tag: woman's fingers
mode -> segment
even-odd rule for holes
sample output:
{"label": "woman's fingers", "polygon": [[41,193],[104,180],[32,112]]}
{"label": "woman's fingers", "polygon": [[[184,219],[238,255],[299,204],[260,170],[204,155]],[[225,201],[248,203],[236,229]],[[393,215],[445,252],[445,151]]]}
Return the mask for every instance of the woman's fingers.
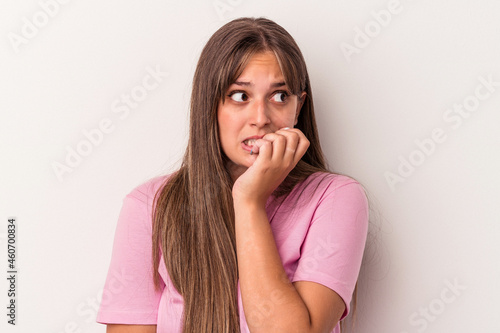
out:
{"label": "woman's fingers", "polygon": [[271,133],[267,134],[261,139],[256,140],[251,153],[253,154],[258,152],[261,156],[261,150],[263,146],[267,143],[271,143],[272,155],[273,157],[277,152],[279,155],[279,152],[284,150],[286,138],[285,138],[281,135],[279,135],[275,133]]}
{"label": "woman's fingers", "polygon": [[281,129],[274,133],[270,133],[266,135],[261,139],[256,140],[252,149],[252,154],[258,154],[253,163],[244,174],[239,177],[237,181],[238,185],[236,192],[250,200],[256,200],[260,202],[269,196],[272,192],[286,177],[302,157],[310,143],[299,129]]}
{"label": "woman's fingers", "polygon": [[270,133],[266,135],[261,139],[257,140],[254,145],[251,154],[259,154],[264,159],[269,159],[274,163],[289,165],[295,165],[302,157],[309,146],[309,142],[303,133],[297,129],[284,128],[279,130],[274,133]]}
{"label": "woman's fingers", "polygon": [[253,148],[252,149],[251,154],[260,154],[258,155],[262,158],[269,159],[271,158],[273,149],[272,148],[272,142],[268,140],[264,139],[258,139],[254,144]]}
{"label": "woman's fingers", "polygon": [[[282,159],[284,163],[289,164],[295,164],[295,158],[300,140],[300,137],[297,132],[287,128],[286,129],[282,129],[276,132],[277,134],[281,135],[286,138],[286,144],[283,151],[282,155],[272,156],[278,159]],[[302,155],[298,158],[300,159]]]}
{"label": "woman's fingers", "polygon": [[298,140],[295,146],[294,159],[294,166],[300,160],[307,150],[310,144],[310,142],[300,130],[295,128],[291,128],[293,129],[287,129],[286,131],[290,133],[295,133],[297,140]]}

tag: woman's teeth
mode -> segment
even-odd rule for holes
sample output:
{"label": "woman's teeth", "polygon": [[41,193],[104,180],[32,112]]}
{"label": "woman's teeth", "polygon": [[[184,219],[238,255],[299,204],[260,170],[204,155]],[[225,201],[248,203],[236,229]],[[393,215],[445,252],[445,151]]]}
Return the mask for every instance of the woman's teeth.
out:
{"label": "woman's teeth", "polygon": [[249,146],[253,146],[255,143],[256,139],[247,139],[249,140],[245,140],[244,143]]}

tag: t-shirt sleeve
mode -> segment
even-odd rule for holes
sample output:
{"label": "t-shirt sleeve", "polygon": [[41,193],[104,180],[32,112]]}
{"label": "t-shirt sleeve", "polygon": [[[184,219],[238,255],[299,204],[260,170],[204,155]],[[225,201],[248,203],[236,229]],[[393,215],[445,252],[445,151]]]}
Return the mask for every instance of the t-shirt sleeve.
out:
{"label": "t-shirt sleeve", "polygon": [[[157,323],[157,312],[161,296],[163,290],[155,290],[153,282],[152,255],[152,219],[148,212],[147,201],[136,193],[142,194],[135,189],[124,198],[117,225],[114,239],[111,262],[109,268],[96,321],[105,324],[136,324],[145,325]],[[165,288],[162,281],[161,289]]]}
{"label": "t-shirt sleeve", "polygon": [[301,249],[301,256],[292,282],[299,281],[310,281],[319,283],[335,291],[344,301],[346,308],[340,319],[345,318],[350,310],[350,303],[360,269],[368,230],[368,204],[365,192],[359,183],[352,180],[339,186],[332,182],[322,194],[319,200],[306,236]]}

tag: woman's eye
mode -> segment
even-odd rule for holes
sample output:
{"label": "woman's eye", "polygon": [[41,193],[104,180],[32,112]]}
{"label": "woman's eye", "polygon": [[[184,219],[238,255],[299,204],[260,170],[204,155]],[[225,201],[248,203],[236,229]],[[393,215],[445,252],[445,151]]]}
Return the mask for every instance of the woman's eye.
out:
{"label": "woman's eye", "polygon": [[234,101],[239,102],[243,102],[248,100],[248,95],[246,93],[242,92],[235,92],[231,94],[230,95],[229,97]]}
{"label": "woman's eye", "polygon": [[282,103],[285,102],[288,96],[289,95],[285,92],[277,92],[277,93],[273,95],[272,100],[273,98],[273,101]]}

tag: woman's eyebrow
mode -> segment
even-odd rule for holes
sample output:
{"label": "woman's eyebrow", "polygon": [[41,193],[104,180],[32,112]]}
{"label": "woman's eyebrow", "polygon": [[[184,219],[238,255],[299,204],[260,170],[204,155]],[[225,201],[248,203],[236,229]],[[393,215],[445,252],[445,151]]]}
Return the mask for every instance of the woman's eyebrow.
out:
{"label": "woman's eyebrow", "polygon": [[[244,81],[235,81],[233,84],[241,86],[253,86],[253,83]],[[276,82],[271,84],[271,87],[275,88],[276,87],[281,87],[286,85],[286,83],[284,82]]]}

